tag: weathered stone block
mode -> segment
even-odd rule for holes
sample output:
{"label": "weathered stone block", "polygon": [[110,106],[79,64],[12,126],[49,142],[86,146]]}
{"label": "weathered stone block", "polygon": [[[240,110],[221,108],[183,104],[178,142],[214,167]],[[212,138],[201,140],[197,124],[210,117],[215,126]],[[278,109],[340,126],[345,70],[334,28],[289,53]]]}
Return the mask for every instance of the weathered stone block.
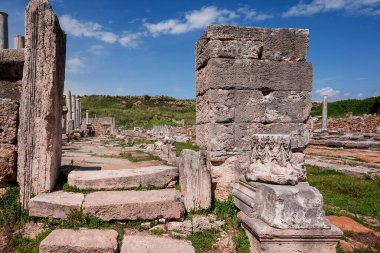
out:
{"label": "weathered stone block", "polygon": [[4,80],[13,81],[21,80],[23,77],[23,68],[25,59],[24,50],[22,49],[2,49],[4,50],[0,50],[0,81],[6,81]]}
{"label": "weathered stone block", "polygon": [[242,224],[250,241],[250,252],[259,253],[275,252],[288,253],[292,253],[296,252],[303,253],[319,252],[328,253],[336,253],[336,246],[343,233],[336,227],[332,225],[330,229],[280,229],[271,227],[259,219],[249,217],[242,212],[238,212],[238,217]]}
{"label": "weathered stone block", "polygon": [[196,95],[204,94],[208,89],[236,89],[272,91],[311,91],[312,79],[312,66],[310,62],[294,62],[268,61],[248,59],[232,59],[214,58],[209,60],[207,66],[201,69],[196,72]]}
{"label": "weathered stone block", "polygon": [[208,60],[212,58],[229,58],[242,59],[246,58],[257,59],[262,59],[278,61],[304,61],[308,52],[309,36],[309,31],[305,29],[262,28],[249,27],[212,25],[207,27],[205,32],[196,44],[195,53],[196,51],[196,70],[206,65]]}
{"label": "weathered stone block", "polygon": [[118,244],[117,240],[118,234],[115,230],[103,229],[81,229],[77,230],[67,229],[58,229],[50,233],[41,243],[39,247],[39,252],[44,253],[94,253],[98,252],[105,253],[114,253],[118,252]]}
{"label": "weathered stone block", "polygon": [[[251,211],[245,214],[262,220],[272,227],[282,229],[329,229],[330,225],[324,214],[323,207],[323,200],[322,196],[318,190],[307,183],[299,183],[295,186],[267,184],[256,182],[248,182],[243,179],[240,179],[244,182],[234,189],[233,193],[234,197],[241,201]],[[252,187],[251,189],[245,186],[245,183]]]}
{"label": "weathered stone block", "polygon": [[169,253],[195,253],[194,249],[190,241],[186,240],[179,240],[170,238],[160,237],[149,235],[125,235],[123,240],[122,247],[120,253],[144,253],[162,252]]}
{"label": "weathered stone block", "polygon": [[84,213],[95,216],[103,220],[109,221],[112,220],[135,220],[139,218],[147,219],[151,220],[160,218],[171,219],[182,219],[185,212],[184,206],[178,193],[173,189],[165,189],[163,190],[139,191],[108,191],[96,192],[86,195],[83,205],[83,209]]}
{"label": "weathered stone block", "polygon": [[22,81],[20,80],[18,81],[0,81],[0,99],[10,99],[15,101],[19,101],[20,97],[20,93],[22,84]]}
{"label": "weathered stone block", "polygon": [[232,90],[226,90],[218,89],[216,90],[211,90],[207,91],[204,95],[197,97],[196,110],[197,114],[196,119],[197,124],[210,123],[229,123],[234,121],[235,107],[235,95],[236,91]]}
{"label": "weathered stone block", "polygon": [[197,139],[197,143],[201,148],[204,148],[210,151],[214,151],[225,150],[231,151],[235,148],[234,141],[234,124],[228,123],[229,124],[207,123],[205,124],[197,125],[196,128]]}
{"label": "weathered stone block", "polygon": [[22,205],[26,208],[31,195],[37,195],[43,192],[48,192],[52,190],[55,184],[61,160],[61,153],[62,129],[61,125],[63,101],[63,93],[65,74],[66,44],[66,36],[60,27],[59,22],[48,0],[31,0],[28,4],[25,17],[26,31],[25,66],[23,74],[23,82],[20,101],[20,119],[18,139],[19,154],[18,159],[18,182],[20,186],[20,197]]}
{"label": "weathered stone block", "polygon": [[190,150],[183,150],[179,159],[179,181],[181,188],[182,195],[184,196],[184,203],[187,211],[205,209],[211,208],[211,201],[212,197],[211,190],[211,176],[209,171],[206,165],[206,160],[204,156],[204,151],[197,152]]}
{"label": "weathered stone block", "polygon": [[16,175],[17,167],[17,148],[15,145],[9,144],[1,144],[0,142],[0,187],[4,187],[7,183],[11,183],[17,180],[16,179],[17,173]]}
{"label": "weathered stone block", "polygon": [[85,196],[81,193],[74,193],[70,192],[56,191],[58,192],[44,193],[40,194],[30,200],[29,205],[29,215],[34,217],[55,218],[66,219],[72,209],[80,209]]}
{"label": "weathered stone block", "polygon": [[4,99],[0,98],[0,143],[4,143],[15,144],[17,140],[18,120],[18,114],[19,104],[16,102],[9,99]]}

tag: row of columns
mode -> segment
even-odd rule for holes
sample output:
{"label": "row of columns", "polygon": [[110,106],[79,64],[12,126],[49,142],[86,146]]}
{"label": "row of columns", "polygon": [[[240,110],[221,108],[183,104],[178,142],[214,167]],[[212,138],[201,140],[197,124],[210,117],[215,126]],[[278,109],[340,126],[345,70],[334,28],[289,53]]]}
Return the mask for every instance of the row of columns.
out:
{"label": "row of columns", "polygon": [[[0,49],[8,49],[9,47],[8,28],[8,14],[4,12],[0,12]],[[25,37],[20,35],[16,35],[14,38],[14,48],[16,49],[20,49],[25,48]]]}
{"label": "row of columns", "polygon": [[[71,91],[68,91],[66,95],[66,106],[68,111],[66,115],[66,120],[67,124],[66,125],[67,127],[66,132],[68,133],[73,130],[82,128],[81,127],[83,122],[82,121],[82,110],[80,97],[71,94]],[[87,110],[85,116],[86,114],[85,124],[88,125],[89,123],[89,115]]]}

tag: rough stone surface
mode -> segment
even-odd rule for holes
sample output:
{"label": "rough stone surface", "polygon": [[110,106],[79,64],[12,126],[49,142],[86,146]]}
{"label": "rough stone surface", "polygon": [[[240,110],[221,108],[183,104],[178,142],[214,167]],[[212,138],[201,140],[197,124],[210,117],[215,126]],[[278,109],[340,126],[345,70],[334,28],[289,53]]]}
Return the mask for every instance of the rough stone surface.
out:
{"label": "rough stone surface", "polygon": [[206,216],[196,215],[194,215],[192,221],[192,225],[193,233],[197,233],[203,231],[203,230],[214,229],[221,229],[221,227],[226,223],[223,221],[210,221],[210,218]]}
{"label": "rough stone surface", "polygon": [[262,220],[270,226],[275,228],[284,229],[329,229],[330,225],[324,214],[323,207],[323,200],[322,196],[318,190],[307,183],[300,183],[295,186],[288,186],[268,184],[253,182],[243,183],[233,190],[234,197],[238,200],[237,206],[242,210],[248,210],[245,214]]}
{"label": "rough stone surface", "polygon": [[17,176],[16,172],[17,156],[17,148],[15,145],[9,144],[1,144],[0,142],[0,187],[4,187],[8,183],[10,183],[15,181]]}
{"label": "rough stone surface", "polygon": [[81,193],[74,193],[58,191],[57,192],[45,193],[40,194],[30,200],[29,205],[29,215],[35,217],[47,217],[65,219],[72,209],[80,209],[85,196]]}
{"label": "rough stone surface", "polygon": [[162,252],[169,253],[195,253],[194,249],[190,241],[186,240],[180,240],[168,238],[152,236],[142,235],[125,235],[122,244],[121,253],[158,253]]}
{"label": "rough stone surface", "polygon": [[3,49],[5,50],[0,50],[0,80],[3,81],[14,81],[21,80],[23,77],[23,68],[25,59],[24,50],[22,49]]}
{"label": "rough stone surface", "polygon": [[238,217],[242,223],[250,242],[250,251],[256,253],[272,252],[291,253],[297,252],[302,253],[320,252],[327,253],[336,253],[336,246],[343,233],[336,227],[332,225],[330,229],[280,229],[271,227],[259,219],[249,217],[242,212],[238,212]]}
{"label": "rough stone surface", "polygon": [[112,191],[96,192],[86,195],[83,205],[83,211],[87,214],[93,215],[103,220],[109,221],[112,220],[135,220],[139,218],[147,219],[151,220],[160,218],[173,219],[177,220],[183,218],[185,211],[185,209],[178,193],[173,189],[162,189],[164,190],[141,191]]}
{"label": "rough stone surface", "polygon": [[16,102],[9,99],[1,99],[0,97],[0,143],[16,144],[17,140],[18,118],[18,112],[19,104]]}
{"label": "rough stone surface", "polygon": [[164,188],[172,181],[178,177],[178,168],[169,166],[154,166],[150,167],[145,167],[133,169],[115,170],[109,170],[87,171],[75,170],[71,172],[68,177],[68,184],[83,189],[110,190],[115,190],[132,189],[141,185],[147,186],[148,185]]}
{"label": "rough stone surface", "polygon": [[22,83],[22,81],[21,80],[15,81],[4,81],[0,80],[0,99],[6,98],[7,99],[11,99],[17,101],[21,100],[20,99],[20,94]]}
{"label": "rough stone surface", "polygon": [[25,64],[20,102],[20,123],[18,137],[18,176],[17,180],[20,186],[20,197],[23,207],[28,207],[28,202],[32,195],[37,195],[43,192],[48,192],[52,190],[55,184],[61,159],[61,145],[62,129],[61,125],[63,101],[63,93],[65,74],[66,42],[66,36],[60,27],[58,19],[47,0],[30,0],[26,10],[26,33]]}
{"label": "rough stone surface", "polygon": [[201,153],[190,150],[183,150],[179,159],[179,167],[180,181],[181,191],[184,197],[184,203],[187,211],[195,210],[206,209],[210,208],[211,204],[211,177],[210,172],[207,167],[205,158]]}
{"label": "rough stone surface", "polygon": [[109,253],[114,253],[118,252],[118,246],[117,239],[118,233],[114,230],[86,229],[73,230],[69,229],[61,229],[59,230],[55,230],[48,235],[41,243],[39,249],[40,253]]}
{"label": "rough stone surface", "polygon": [[186,220],[182,222],[175,222],[177,221],[171,222],[170,221],[167,225],[167,229],[170,231],[174,231],[172,230],[178,231],[182,233],[187,235],[191,234],[193,230],[192,227],[192,221],[188,220]]}

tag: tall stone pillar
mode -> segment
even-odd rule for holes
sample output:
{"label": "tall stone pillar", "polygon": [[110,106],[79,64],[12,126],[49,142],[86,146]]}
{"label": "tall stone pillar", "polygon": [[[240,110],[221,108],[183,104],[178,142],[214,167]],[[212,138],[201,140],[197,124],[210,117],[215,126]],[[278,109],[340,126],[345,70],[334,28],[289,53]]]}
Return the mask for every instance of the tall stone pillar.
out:
{"label": "tall stone pillar", "polygon": [[25,48],[25,37],[20,35],[16,35],[14,38],[14,48],[17,49],[21,49]]}
{"label": "tall stone pillar", "polygon": [[38,194],[51,191],[55,185],[59,167],[61,163],[62,121],[63,95],[65,72],[66,44],[66,36],[60,27],[58,19],[47,0],[30,0],[27,7],[25,20],[26,28],[26,37],[25,60],[22,89],[20,103],[20,115],[18,139],[18,172],[17,178],[20,188],[20,196],[23,207],[27,209],[29,199]]}
{"label": "tall stone pillar", "polygon": [[75,127],[76,129],[80,128],[80,99],[77,97],[75,100],[76,116],[75,123]]}
{"label": "tall stone pillar", "polygon": [[85,113],[86,117],[86,125],[89,125],[89,113],[87,109],[86,111],[86,115]]}
{"label": "tall stone pillar", "polygon": [[311,116],[312,64],[306,60],[309,43],[309,31],[302,29],[278,29],[225,26],[209,26],[196,45],[196,89],[197,101],[196,136],[198,145],[205,154],[207,167],[211,174],[215,198],[224,199],[232,193],[235,205],[241,210],[239,216],[251,242],[251,252],[285,252],[334,252],[341,233],[337,228],[330,225],[323,212],[323,198],[317,189],[307,184],[304,163],[304,151],[308,144],[311,127]]}
{"label": "tall stone pillar", "polygon": [[76,126],[76,116],[77,118],[76,114],[77,116],[76,111],[77,113],[76,106],[76,96],[72,95],[71,102],[72,100],[72,120],[74,121],[73,124],[75,130]]}
{"label": "tall stone pillar", "polygon": [[81,129],[82,121],[82,111],[81,102],[79,99],[79,125]]}
{"label": "tall stone pillar", "polygon": [[0,49],[8,49],[9,47],[8,29],[8,14],[4,12],[0,12]]}
{"label": "tall stone pillar", "polygon": [[67,91],[66,98],[66,103],[67,111],[68,111],[66,115],[66,123],[67,121],[66,128],[66,133],[69,134],[73,130],[72,115],[72,108],[71,95],[71,91]]}
{"label": "tall stone pillar", "polygon": [[326,95],[323,96],[322,114],[322,128],[323,130],[327,130],[328,118],[327,119],[328,115],[328,99],[327,101],[328,96]]}

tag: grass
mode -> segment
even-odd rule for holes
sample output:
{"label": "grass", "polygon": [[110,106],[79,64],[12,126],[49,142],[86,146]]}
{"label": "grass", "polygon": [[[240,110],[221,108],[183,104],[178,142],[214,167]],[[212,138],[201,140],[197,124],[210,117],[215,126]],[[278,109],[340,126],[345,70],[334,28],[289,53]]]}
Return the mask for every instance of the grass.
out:
{"label": "grass", "polygon": [[[374,178],[376,179],[354,177],[332,170],[324,170],[311,166],[307,166],[308,178],[308,182],[320,190],[324,198],[325,208],[326,215],[339,215],[343,213],[339,210],[345,210],[355,215],[368,216],[378,219],[380,219],[380,178]],[[361,223],[366,223],[358,217]]]}
{"label": "grass", "polygon": [[95,157],[112,158],[126,159],[129,160],[131,162],[136,163],[134,162],[151,161],[155,160],[157,161],[161,161],[162,159],[158,156],[149,153],[145,153],[141,151],[139,152],[135,152],[137,153],[141,153],[145,154],[145,156],[135,157],[133,157],[133,154],[128,152],[126,153],[121,153],[118,155],[103,155],[93,154],[91,155]]}
{"label": "grass", "polygon": [[218,230],[214,229],[207,229],[209,230],[204,230],[201,232],[195,233],[188,236],[188,239],[191,241],[196,253],[200,253],[204,251],[212,249],[213,244],[218,240],[220,233]]}
{"label": "grass", "polygon": [[165,231],[161,229],[157,228],[153,229],[152,228],[151,232],[156,235],[162,235]]}
{"label": "grass", "polygon": [[135,191],[144,191],[157,190],[161,189],[160,187],[152,185],[142,185],[140,184],[139,186],[134,188]]}
{"label": "grass", "polygon": [[[356,116],[367,114],[380,113],[380,96],[377,97],[373,97],[360,100],[355,99],[351,99],[333,102],[328,103],[328,113],[329,117],[344,117],[348,112],[352,112]],[[311,112],[312,116],[322,116],[322,103],[314,103]]]}
{"label": "grass", "polygon": [[330,155],[320,154],[316,154],[316,156],[321,157],[323,157],[334,160],[341,160],[343,159],[360,162],[369,163],[365,160],[361,159],[357,157],[351,156],[346,156]]}
{"label": "grass", "polygon": [[190,143],[186,142],[177,142],[175,143],[174,144],[174,145],[176,149],[176,156],[179,157],[182,151],[182,150],[187,149],[193,150],[195,151],[199,151],[199,146],[198,146],[195,144]]}
{"label": "grass", "polygon": [[136,220],[132,220],[127,222],[126,226],[129,228],[135,229],[139,231],[141,231],[149,229],[150,228],[145,228],[140,225],[146,221],[142,218],[137,218]]}
{"label": "grass", "polygon": [[21,218],[20,206],[18,201],[19,193],[19,188],[17,187],[7,187],[6,190],[6,194],[0,200],[0,227],[4,228],[8,231],[12,231],[15,225],[16,225],[20,222]]}
{"label": "grass", "polygon": [[72,186],[67,183],[65,183],[62,188],[62,191],[66,192],[70,192],[79,193],[87,194],[97,191],[94,189],[81,189],[75,186]]}
{"label": "grass", "polygon": [[42,241],[50,234],[52,230],[50,229],[49,229],[37,235],[35,239],[32,239],[24,237],[23,238],[21,234],[16,234],[11,240],[11,246],[17,250],[17,253],[38,253],[39,251],[39,246]]}

